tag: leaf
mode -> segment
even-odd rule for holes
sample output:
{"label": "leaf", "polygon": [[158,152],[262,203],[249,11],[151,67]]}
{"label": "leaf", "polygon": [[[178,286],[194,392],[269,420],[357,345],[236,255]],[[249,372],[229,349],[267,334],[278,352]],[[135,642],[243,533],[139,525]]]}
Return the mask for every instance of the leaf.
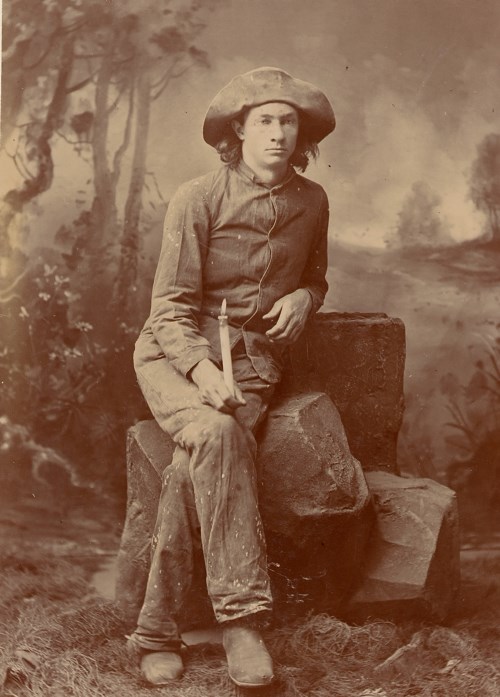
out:
{"label": "leaf", "polygon": [[164,27],[161,31],[156,33],[151,37],[150,41],[158,46],[164,53],[169,54],[184,52],[187,48],[187,43],[185,38],[176,27]]}
{"label": "leaf", "polygon": [[465,398],[469,401],[477,401],[483,397],[488,388],[488,381],[487,377],[483,371],[477,370],[473,375],[464,391]]}
{"label": "leaf", "polygon": [[93,418],[90,429],[92,437],[97,443],[99,442],[116,440],[118,421],[116,415],[111,412],[102,412]]}
{"label": "leaf", "polygon": [[457,396],[457,394],[461,391],[461,387],[459,379],[456,374],[452,373],[447,373],[442,375],[439,382],[439,387],[442,394],[452,398]]}
{"label": "leaf", "polygon": [[207,52],[199,49],[194,46],[190,46],[188,51],[190,56],[197,64],[202,66],[208,68],[210,65]]}

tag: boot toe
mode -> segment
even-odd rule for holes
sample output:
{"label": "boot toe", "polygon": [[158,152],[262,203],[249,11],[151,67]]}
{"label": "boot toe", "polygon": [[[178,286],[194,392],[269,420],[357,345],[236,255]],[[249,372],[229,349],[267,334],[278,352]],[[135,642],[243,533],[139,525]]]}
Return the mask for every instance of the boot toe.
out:
{"label": "boot toe", "polygon": [[184,669],[182,659],[179,654],[172,652],[158,652],[148,652],[143,655],[140,661],[140,666],[141,672],[146,681],[154,685],[164,685],[177,680],[181,677]]}
{"label": "boot toe", "polygon": [[224,629],[223,642],[227,657],[229,676],[234,683],[240,687],[261,687],[271,684],[274,678],[273,663],[259,632],[247,627],[233,627]]}

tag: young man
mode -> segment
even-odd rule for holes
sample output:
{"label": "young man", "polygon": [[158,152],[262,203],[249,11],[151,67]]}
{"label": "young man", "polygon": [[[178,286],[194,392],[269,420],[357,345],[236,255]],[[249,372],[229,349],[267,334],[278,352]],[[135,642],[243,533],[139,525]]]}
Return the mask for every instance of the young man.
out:
{"label": "young man", "polygon": [[[310,156],[317,156],[317,143],[335,128],[335,119],[330,103],[322,91],[275,68],[261,68],[234,78],[214,99],[204,120],[204,140],[218,150],[224,164],[221,168],[182,186],[171,200],[165,222],[163,243],[152,293],[151,312],[136,345],[134,362],[140,386],[157,422],[178,444],[172,461],[164,472],[147,589],[136,632],[130,638],[131,646],[138,648],[142,673],[150,683],[160,685],[179,678],[183,671],[177,622],[192,580],[194,548],[201,543],[205,563],[207,587],[216,618],[221,623],[230,677],[238,685],[246,687],[266,685],[273,680],[273,664],[258,630],[271,611],[272,600],[267,569],[265,542],[257,500],[255,464],[256,448],[255,431],[264,418],[276,383],[280,381],[284,349],[299,337],[309,316],[320,308],[326,292],[328,201],[323,188],[297,174],[294,168],[304,171]],[[222,301],[226,298],[235,386],[233,393],[223,380],[218,319]]]}

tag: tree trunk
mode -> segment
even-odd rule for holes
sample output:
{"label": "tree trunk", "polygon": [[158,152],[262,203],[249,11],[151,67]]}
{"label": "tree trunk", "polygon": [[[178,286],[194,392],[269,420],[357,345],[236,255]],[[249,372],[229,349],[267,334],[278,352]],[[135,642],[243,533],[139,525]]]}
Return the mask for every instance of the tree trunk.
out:
{"label": "tree trunk", "polygon": [[104,243],[104,237],[114,237],[117,223],[116,188],[117,182],[109,165],[107,148],[108,144],[109,120],[109,90],[114,69],[114,58],[112,48],[108,55],[103,60],[97,79],[95,97],[95,109],[92,145],[94,172],[94,197],[91,210],[91,226],[88,243],[89,248],[94,254]]}
{"label": "tree trunk", "polygon": [[11,250],[10,240],[8,235],[10,226],[16,215],[21,212],[24,206],[42,193],[49,189],[53,181],[54,167],[50,140],[59,126],[66,110],[68,84],[72,73],[74,55],[73,52],[74,38],[70,37],[63,45],[60,57],[60,67],[55,88],[47,112],[45,120],[40,127],[40,132],[35,142],[37,165],[37,173],[33,178],[24,181],[20,188],[8,191],[4,198],[0,211],[0,255],[8,256]]}
{"label": "tree trunk", "polygon": [[119,318],[122,320],[134,318],[137,307],[137,282],[138,260],[140,248],[140,218],[142,207],[142,195],[145,182],[147,147],[149,129],[151,104],[150,81],[147,74],[143,74],[138,77],[137,84],[137,110],[135,128],[135,141],[131,175],[124,214],[124,222],[121,242],[119,266],[115,289],[115,301]]}
{"label": "tree trunk", "polygon": [[490,223],[490,227],[492,235],[492,241],[496,244],[500,244],[500,209],[493,206],[491,206],[489,210]]}

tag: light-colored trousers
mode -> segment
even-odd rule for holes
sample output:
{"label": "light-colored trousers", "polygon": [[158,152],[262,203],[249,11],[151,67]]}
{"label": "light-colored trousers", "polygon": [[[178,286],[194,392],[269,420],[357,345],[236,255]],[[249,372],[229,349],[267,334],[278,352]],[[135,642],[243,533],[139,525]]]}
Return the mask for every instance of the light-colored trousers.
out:
{"label": "light-colored trousers", "polygon": [[156,524],[152,542],[151,566],[144,601],[132,641],[145,650],[177,650],[181,644],[176,619],[186,609],[185,604],[192,580],[196,545],[200,542],[205,562],[207,589],[217,621],[223,622],[271,610],[272,599],[267,568],[265,540],[257,499],[255,431],[265,416],[274,388],[258,376],[246,355],[237,352],[233,357],[233,373],[247,403],[230,416],[201,403],[197,387],[172,367],[166,359],[159,359],[137,370],[138,380],[148,405],[161,428],[169,434],[177,445],[171,462],[164,471]]}

